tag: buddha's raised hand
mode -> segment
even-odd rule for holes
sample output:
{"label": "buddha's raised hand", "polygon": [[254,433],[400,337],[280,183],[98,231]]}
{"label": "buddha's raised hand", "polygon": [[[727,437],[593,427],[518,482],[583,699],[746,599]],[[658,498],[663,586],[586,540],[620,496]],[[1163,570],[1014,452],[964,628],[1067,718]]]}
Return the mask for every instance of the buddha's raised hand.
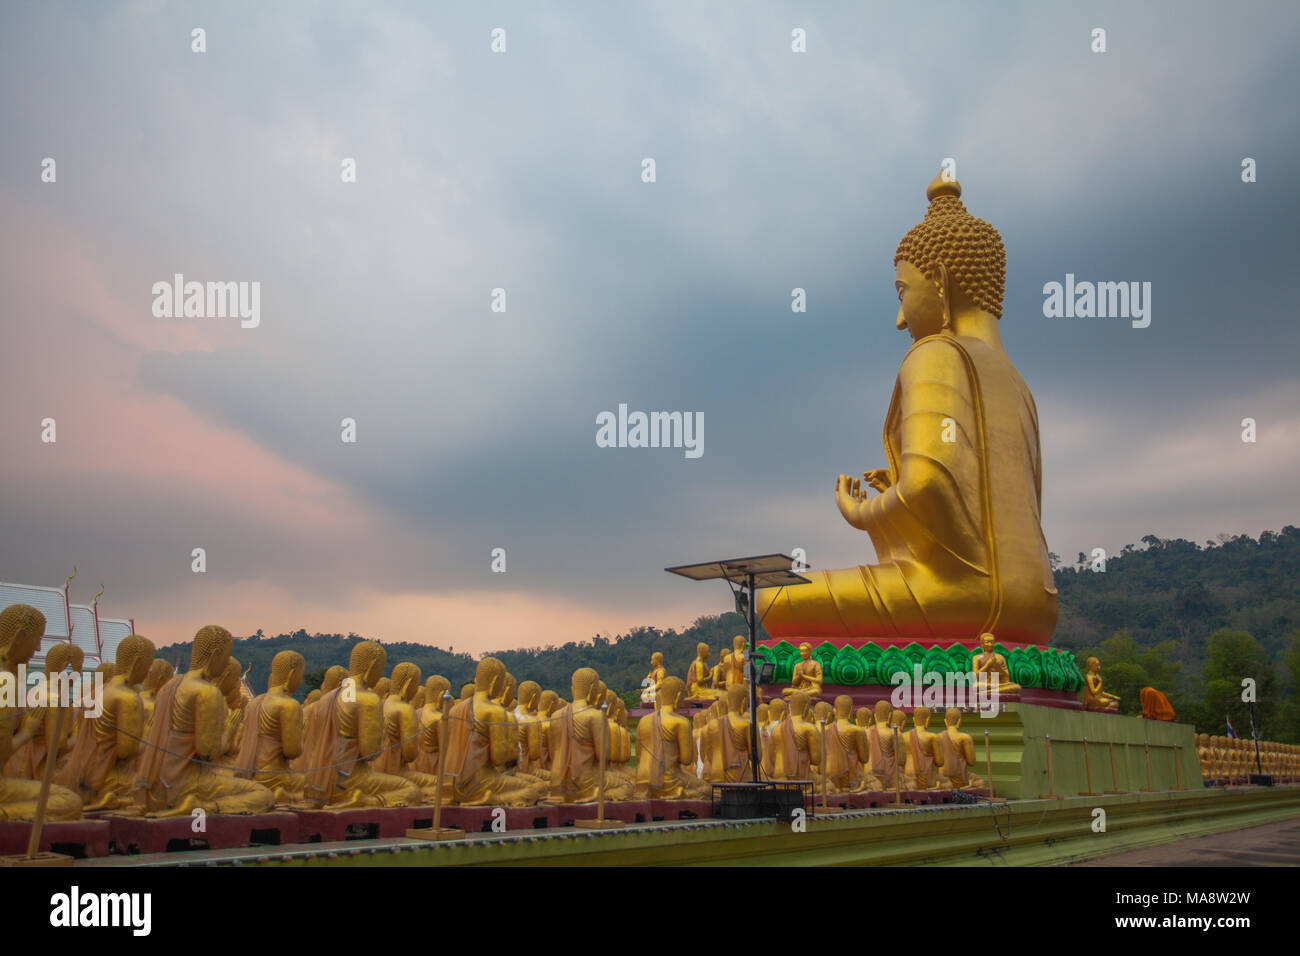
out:
{"label": "buddha's raised hand", "polygon": [[878,491],[883,493],[890,487],[891,483],[890,474],[888,469],[874,469],[863,473],[863,480]]}

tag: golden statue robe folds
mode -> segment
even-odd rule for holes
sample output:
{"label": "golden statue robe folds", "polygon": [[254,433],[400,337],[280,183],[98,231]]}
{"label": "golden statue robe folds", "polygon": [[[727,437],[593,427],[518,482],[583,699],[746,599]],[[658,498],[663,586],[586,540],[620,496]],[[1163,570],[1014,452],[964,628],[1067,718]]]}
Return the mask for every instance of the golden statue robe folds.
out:
{"label": "golden statue robe folds", "polygon": [[[808,574],[813,583],[761,592],[759,608],[772,639],[853,638],[857,640],[971,640],[980,633],[994,630],[1005,643],[1047,643],[1055,627],[1058,600],[1041,525],[1041,469],[1038,419],[1031,393],[1005,354],[980,340],[944,332],[921,339],[908,350],[901,367],[882,434],[891,487],[869,500],[868,531],[880,563]],[[945,419],[952,419],[953,442],[944,442]]]}

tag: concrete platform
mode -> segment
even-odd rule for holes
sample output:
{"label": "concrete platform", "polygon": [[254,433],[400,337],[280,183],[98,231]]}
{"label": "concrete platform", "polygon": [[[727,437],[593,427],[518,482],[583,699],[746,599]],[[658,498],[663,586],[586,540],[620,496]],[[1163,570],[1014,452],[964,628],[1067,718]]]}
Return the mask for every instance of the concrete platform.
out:
{"label": "concrete platform", "polygon": [[197,849],[225,849],[262,845],[279,846],[301,842],[298,814],[291,812],[277,812],[268,814],[246,815],[207,814],[202,820],[203,830],[195,831],[196,820],[189,816],[166,818],[111,816],[105,818],[110,831],[112,846],[115,852],[128,854],[169,852]]}
{"label": "concrete platform", "polygon": [[[110,824],[104,820],[85,819],[78,821],[45,823],[42,829],[39,851],[54,852],[79,858],[106,857],[110,854]],[[26,854],[31,832],[32,823],[19,821],[2,821],[0,825],[0,855]]]}

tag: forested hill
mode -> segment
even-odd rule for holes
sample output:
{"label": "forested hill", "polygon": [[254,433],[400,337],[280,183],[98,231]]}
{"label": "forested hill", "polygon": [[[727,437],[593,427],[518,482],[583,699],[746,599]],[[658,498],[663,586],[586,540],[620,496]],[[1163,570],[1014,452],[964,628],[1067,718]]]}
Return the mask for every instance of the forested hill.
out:
{"label": "forested hill", "polygon": [[[1054,643],[1084,656],[1099,655],[1111,688],[1124,699],[1126,713],[1137,710],[1137,690],[1150,683],[1167,691],[1182,714],[1210,731],[1231,704],[1229,686],[1242,673],[1253,674],[1272,699],[1260,703],[1271,722],[1300,723],[1296,679],[1300,658],[1300,531],[1289,525],[1279,533],[1265,532],[1259,538],[1223,536],[1202,546],[1182,539],[1164,540],[1151,535],[1107,558],[1103,571],[1082,553],[1074,566],[1064,566],[1053,556],[1061,609]],[[720,649],[746,628],[740,615],[729,613],[701,618],[683,631],[640,628],[612,639],[601,637],[556,647],[493,651],[520,681],[531,679],[568,697],[571,673],[580,666],[594,666],[607,684],[628,697],[639,688],[653,651],[663,651],[669,672],[683,677],[699,641],[709,644],[714,662]],[[300,695],[318,683],[325,667],[345,662],[359,635],[310,635],[301,631],[275,637],[259,634],[236,641],[234,655],[251,670],[250,681],[256,690],[264,689],[272,657],[282,649],[294,649],[306,657],[308,678]],[[402,659],[416,663],[426,677],[437,672],[451,679],[453,692],[473,676],[474,660],[470,655],[418,644],[385,642],[390,668]],[[188,662],[188,643],[161,648],[160,655],[172,662]]]}

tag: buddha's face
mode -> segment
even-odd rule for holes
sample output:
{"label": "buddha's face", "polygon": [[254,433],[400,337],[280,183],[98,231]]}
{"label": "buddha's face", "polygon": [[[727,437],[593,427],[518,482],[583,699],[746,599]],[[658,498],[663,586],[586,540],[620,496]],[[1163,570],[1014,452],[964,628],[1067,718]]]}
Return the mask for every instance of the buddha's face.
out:
{"label": "buddha's face", "polygon": [[986,634],[981,639],[981,647],[986,654],[992,652],[994,643],[994,638],[990,635]]}
{"label": "buddha's face", "polygon": [[938,284],[928,278],[917,268],[905,260],[900,260],[896,267],[896,288],[901,302],[896,325],[899,330],[907,329],[914,342],[938,333],[944,329],[944,310]]}
{"label": "buddha's face", "polygon": [[808,661],[811,657],[811,648],[806,644],[800,646],[800,656],[803,661]]}

